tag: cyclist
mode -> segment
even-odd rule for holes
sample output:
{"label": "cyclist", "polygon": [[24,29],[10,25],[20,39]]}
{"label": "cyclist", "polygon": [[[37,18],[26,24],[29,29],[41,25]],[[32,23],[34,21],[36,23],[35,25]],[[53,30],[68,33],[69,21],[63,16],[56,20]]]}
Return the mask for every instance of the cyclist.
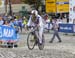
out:
{"label": "cyclist", "polygon": [[[27,24],[27,26],[31,26],[38,27],[39,31],[38,29],[38,33],[37,31],[36,34],[39,39],[39,43],[42,44],[42,38],[44,27],[44,22],[43,18],[39,15],[37,10],[32,10],[29,20]],[[38,34],[39,34],[39,35],[38,36]]]}

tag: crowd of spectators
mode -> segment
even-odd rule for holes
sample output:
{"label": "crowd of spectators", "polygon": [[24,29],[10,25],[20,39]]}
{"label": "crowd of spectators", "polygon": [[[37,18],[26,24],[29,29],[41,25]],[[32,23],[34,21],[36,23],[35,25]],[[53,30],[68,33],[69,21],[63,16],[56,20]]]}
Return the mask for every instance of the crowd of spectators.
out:
{"label": "crowd of spectators", "polygon": [[25,28],[27,23],[27,18],[25,16],[21,16],[13,15],[14,16],[7,15],[9,16],[4,15],[2,16],[0,16],[0,25],[11,27],[15,28],[17,32],[20,31],[22,32],[22,28],[26,29]]}

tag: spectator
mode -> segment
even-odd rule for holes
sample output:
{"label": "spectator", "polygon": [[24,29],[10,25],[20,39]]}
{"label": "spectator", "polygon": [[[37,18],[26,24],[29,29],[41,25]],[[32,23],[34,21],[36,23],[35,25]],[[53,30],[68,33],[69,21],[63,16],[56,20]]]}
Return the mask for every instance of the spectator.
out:
{"label": "spectator", "polygon": [[10,26],[14,28],[14,19],[11,19],[10,22]]}
{"label": "spectator", "polygon": [[9,21],[5,20],[4,21],[3,27],[4,26],[10,26]]}
{"label": "spectator", "polygon": [[69,13],[67,16],[67,23],[69,23]]}
{"label": "spectator", "polygon": [[53,27],[54,33],[52,38],[51,41],[48,42],[52,43],[55,37],[56,35],[59,41],[60,43],[61,41],[61,39],[58,33],[58,30],[59,26],[56,19],[54,19],[53,22]]}
{"label": "spectator", "polygon": [[19,31],[18,25],[16,24],[14,19],[11,19],[10,24],[10,26],[16,29],[16,33],[20,32]]}
{"label": "spectator", "polygon": [[4,22],[2,17],[0,15],[0,25],[3,25]]}
{"label": "spectator", "polygon": [[62,20],[60,17],[57,19],[57,21],[59,24],[64,22]]}
{"label": "spectator", "polygon": [[23,26],[26,31],[27,19],[24,15],[23,20]]}
{"label": "spectator", "polygon": [[70,18],[68,23],[70,24],[73,24],[75,22],[71,19]]}
{"label": "spectator", "polygon": [[20,29],[22,33],[22,26],[23,28],[22,23],[23,22],[22,19],[21,17],[18,21],[18,24],[20,28]]}

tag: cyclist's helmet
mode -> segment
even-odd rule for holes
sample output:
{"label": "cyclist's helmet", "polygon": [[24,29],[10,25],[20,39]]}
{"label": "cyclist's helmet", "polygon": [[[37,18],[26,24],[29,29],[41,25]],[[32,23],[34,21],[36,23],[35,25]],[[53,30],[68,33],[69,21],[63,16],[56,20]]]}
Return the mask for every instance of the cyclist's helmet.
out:
{"label": "cyclist's helmet", "polygon": [[31,14],[35,14],[37,16],[38,15],[38,11],[37,10],[33,10],[32,9]]}

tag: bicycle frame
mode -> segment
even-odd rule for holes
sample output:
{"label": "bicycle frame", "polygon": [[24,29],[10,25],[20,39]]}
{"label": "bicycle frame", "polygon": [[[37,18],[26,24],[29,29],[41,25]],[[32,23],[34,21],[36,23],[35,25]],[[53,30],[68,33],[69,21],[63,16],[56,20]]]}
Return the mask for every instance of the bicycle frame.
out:
{"label": "bicycle frame", "polygon": [[[44,47],[44,42],[45,41],[44,38],[42,39],[42,44],[40,44],[40,42],[39,42],[39,32],[38,32],[38,28],[32,27],[31,30],[28,36],[28,38],[27,38],[27,44],[29,49],[31,50],[34,48],[35,45],[38,45],[38,46],[40,50],[43,50]],[[30,48],[30,44],[28,43],[29,37],[30,34],[32,34],[34,36],[34,39],[33,40],[34,40],[34,44],[33,44],[33,47]],[[44,36],[43,36],[44,37]]]}

